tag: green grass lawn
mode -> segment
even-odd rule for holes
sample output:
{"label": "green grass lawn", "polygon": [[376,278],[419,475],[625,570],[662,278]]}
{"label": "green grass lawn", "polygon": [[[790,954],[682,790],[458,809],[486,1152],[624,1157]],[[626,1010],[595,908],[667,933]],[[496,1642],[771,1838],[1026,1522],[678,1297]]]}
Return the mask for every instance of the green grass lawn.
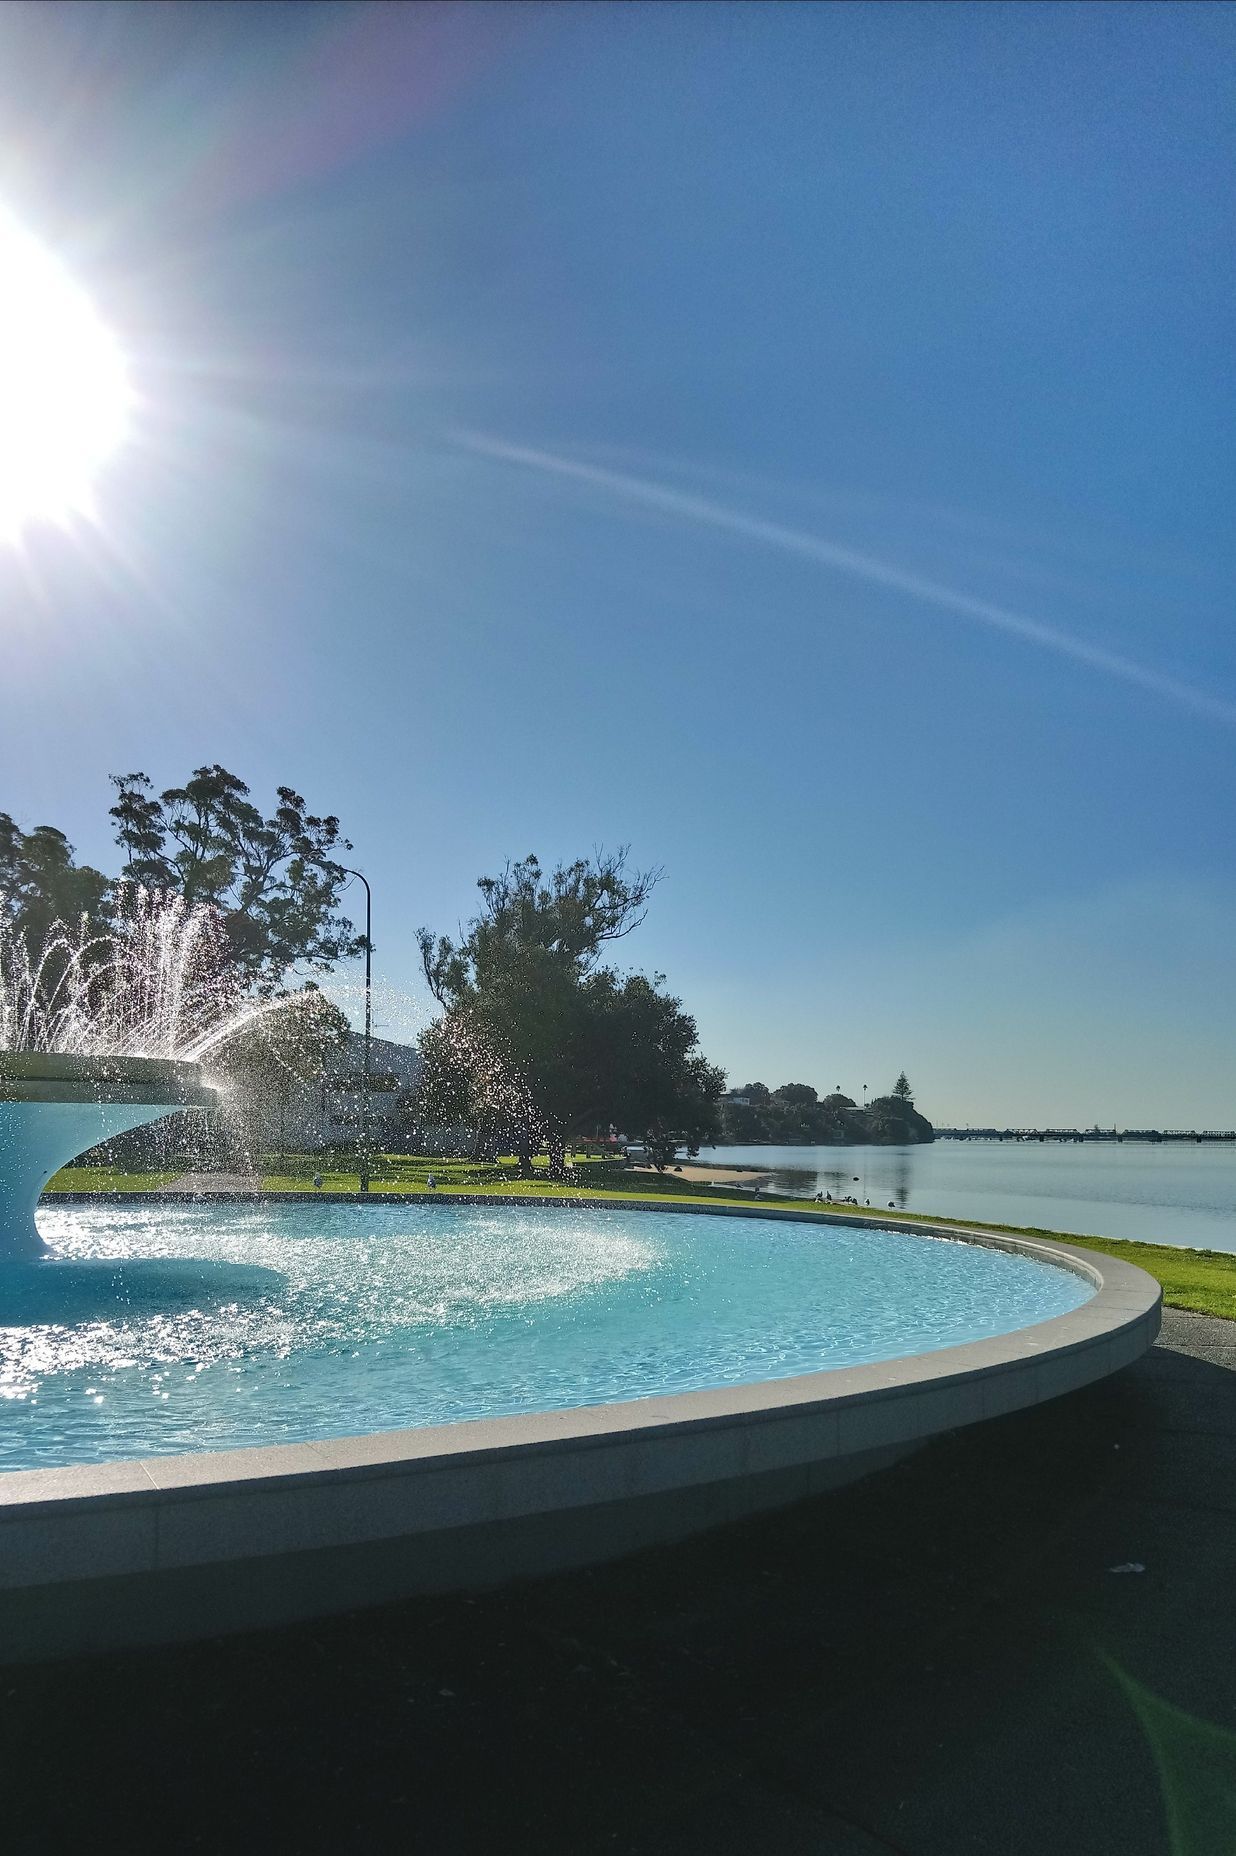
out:
{"label": "green grass lawn", "polygon": [[176,1175],[170,1172],[152,1172],[128,1173],[109,1168],[92,1166],[88,1167],[67,1167],[56,1173],[45,1189],[46,1194],[70,1192],[127,1193],[154,1192],[170,1184]]}
{"label": "green grass lawn", "polygon": [[[375,1155],[370,1179],[374,1192],[424,1192],[431,1173],[443,1195],[466,1193],[529,1199],[603,1197],[616,1201],[670,1197],[699,1205],[752,1204],[753,1194],[706,1188],[674,1174],[632,1174],[607,1159],[580,1159],[566,1181],[550,1179],[546,1157],[541,1156],[533,1180],[520,1180],[513,1157],[490,1163],[403,1155]],[[1218,1252],[960,1220],[939,1214],[938,1222],[1072,1243],[1134,1263],[1161,1282],[1168,1306],[1236,1320],[1236,1256]],[[323,1194],[357,1192],[360,1181],[351,1155],[268,1156],[261,1186],[270,1193],[311,1190],[315,1171],[323,1177]],[[48,1192],[154,1192],[175,1178],[169,1172],[128,1174],[95,1167],[62,1169],[49,1184]],[[844,1207],[846,1217],[913,1224],[915,1215],[885,1209]],[[820,1210],[816,1202],[762,1194],[760,1200],[783,1209]]]}

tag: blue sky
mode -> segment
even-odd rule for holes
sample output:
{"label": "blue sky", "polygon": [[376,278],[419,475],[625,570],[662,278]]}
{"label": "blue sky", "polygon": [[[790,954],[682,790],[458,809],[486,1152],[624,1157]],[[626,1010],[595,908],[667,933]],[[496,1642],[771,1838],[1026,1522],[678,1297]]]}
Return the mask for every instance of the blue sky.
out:
{"label": "blue sky", "polygon": [[415,993],[414,929],[450,926],[471,909],[475,877],[532,848],[545,860],[622,842],[667,873],[630,961],[665,972],[731,1079],[886,1087],[904,1065],[936,1120],[1236,1124],[1233,835],[1236,722],[1231,193],[1236,139],[1236,10],[1217,6],[655,6],[651,7],[7,7],[0,16],[0,197],[69,262],[124,341],[143,403],[136,440],[100,486],[97,532],[38,531],[0,560],[0,806],[65,828],[85,857],[109,862],[107,774],[142,767],[162,786],[220,758],[265,798],[283,781],[340,815],[375,886],[379,969]]}

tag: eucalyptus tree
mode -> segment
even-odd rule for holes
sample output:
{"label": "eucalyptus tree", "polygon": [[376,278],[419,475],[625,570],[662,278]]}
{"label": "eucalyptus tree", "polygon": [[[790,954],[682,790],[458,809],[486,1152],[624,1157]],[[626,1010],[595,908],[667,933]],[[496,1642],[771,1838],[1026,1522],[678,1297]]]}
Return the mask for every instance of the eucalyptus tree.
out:
{"label": "eucalyptus tree", "polygon": [[208,905],[220,911],[234,961],[258,992],[274,991],[294,967],[324,972],[365,945],[338,905],[349,874],[339,857],[352,849],[335,816],[311,814],[303,797],[288,785],[277,788],[277,804],[267,817],[251,800],[249,786],[218,763],[196,769],[184,785],[156,793],[145,773],[112,776],[117,798],[110,810],[118,844],[125,852],[124,878],[150,889],[183,897],[188,903]]}

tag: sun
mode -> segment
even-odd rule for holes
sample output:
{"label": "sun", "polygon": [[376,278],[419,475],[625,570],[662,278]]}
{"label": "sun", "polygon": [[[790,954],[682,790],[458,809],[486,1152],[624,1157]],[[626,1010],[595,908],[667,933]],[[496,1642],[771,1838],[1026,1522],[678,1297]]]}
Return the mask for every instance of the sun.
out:
{"label": "sun", "polygon": [[34,523],[60,521],[93,512],[93,489],[99,473],[130,430],[133,396],[121,348],[86,296],[58,260],[0,206],[0,540],[13,540]]}

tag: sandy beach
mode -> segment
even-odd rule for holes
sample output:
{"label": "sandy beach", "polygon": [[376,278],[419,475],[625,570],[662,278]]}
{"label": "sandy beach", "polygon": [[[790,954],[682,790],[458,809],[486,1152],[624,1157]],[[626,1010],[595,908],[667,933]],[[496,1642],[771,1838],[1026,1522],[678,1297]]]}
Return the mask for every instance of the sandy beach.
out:
{"label": "sandy beach", "polygon": [[[675,1168],[667,1169],[683,1179],[701,1183],[761,1187],[769,1183],[772,1174],[752,1169],[741,1169],[683,1163]],[[655,1173],[657,1169],[646,1165],[638,1165],[631,1168],[633,1172]]]}

